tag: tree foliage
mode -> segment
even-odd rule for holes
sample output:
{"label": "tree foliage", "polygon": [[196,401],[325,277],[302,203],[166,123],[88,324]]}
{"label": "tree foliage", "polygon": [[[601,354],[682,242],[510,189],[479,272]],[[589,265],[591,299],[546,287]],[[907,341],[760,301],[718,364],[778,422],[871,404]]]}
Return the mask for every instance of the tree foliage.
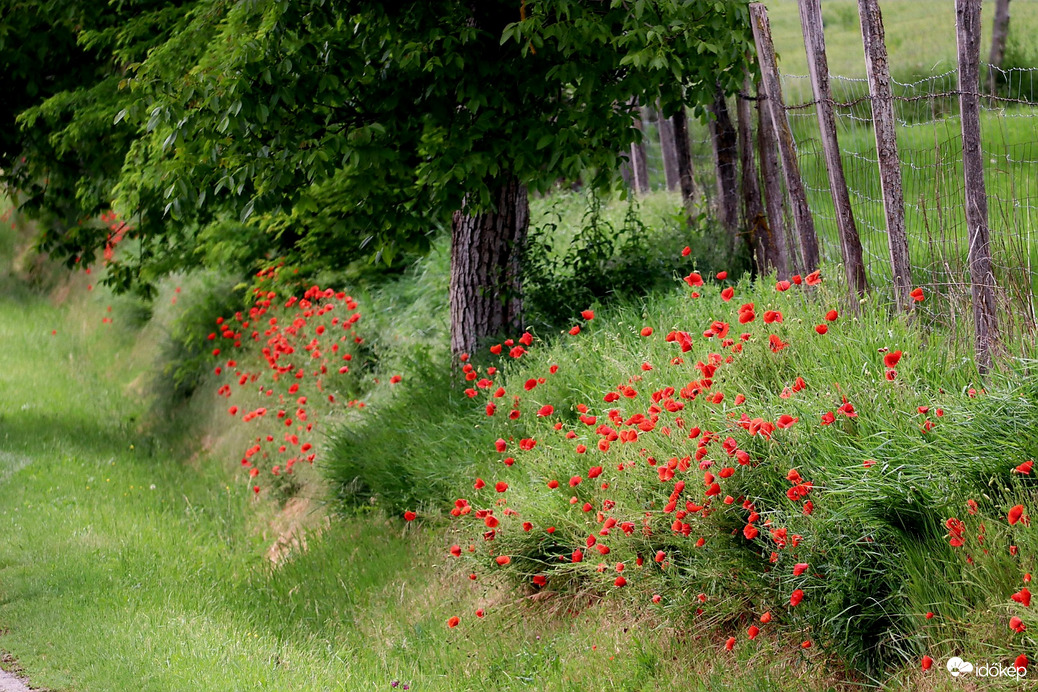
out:
{"label": "tree foliage", "polygon": [[[545,191],[562,177],[607,186],[613,178],[619,152],[641,134],[632,126],[633,100],[661,101],[666,112],[710,103],[717,83],[732,92],[741,84],[749,38],[745,4],[715,0],[509,0],[424,2],[296,1],[282,0],[88,3],[74,0],[50,0],[37,13],[26,3],[4,0],[0,37],[28,31],[35,37],[4,61],[17,64],[7,118],[18,112],[18,126],[3,141],[4,182],[22,191],[28,208],[58,213],[67,226],[48,229],[43,248],[71,257],[102,246],[104,229],[67,222],[94,215],[111,201],[132,221],[138,244],[110,274],[123,285],[184,265],[234,262],[244,268],[274,254],[321,266],[337,266],[364,257],[391,263],[427,247],[433,235],[462,204],[489,207],[495,178],[512,174],[533,191]],[[29,76],[33,52],[55,50],[76,67],[65,73],[58,55],[50,55],[47,76]]]}

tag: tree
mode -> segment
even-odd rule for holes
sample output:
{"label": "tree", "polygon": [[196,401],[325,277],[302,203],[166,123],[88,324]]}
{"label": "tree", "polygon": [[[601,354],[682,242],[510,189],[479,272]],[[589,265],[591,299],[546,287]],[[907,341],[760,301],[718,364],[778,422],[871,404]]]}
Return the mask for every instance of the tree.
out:
{"label": "tree", "polygon": [[[457,351],[473,349],[482,338],[517,325],[521,309],[518,268],[526,232],[525,193],[548,190],[558,178],[581,178],[600,188],[611,184],[619,152],[636,140],[632,97],[646,104],[660,98],[665,110],[711,103],[716,82],[733,91],[742,81],[749,38],[746,9],[742,4],[697,0],[638,2],[575,0],[395,2],[257,0],[249,3],[197,0],[185,5],[182,24],[136,63],[126,63],[118,105],[111,111],[112,135],[129,138],[119,181],[110,188],[124,212],[135,220],[139,251],[129,260],[137,269],[112,268],[117,281],[132,282],[148,272],[218,258],[230,246],[244,259],[282,253],[315,266],[334,266],[366,256],[390,263],[427,247],[437,228],[452,228],[452,347]],[[67,248],[87,245],[72,236]]]}
{"label": "tree", "polygon": [[992,30],[992,35],[988,72],[990,93],[995,96],[998,83],[998,72],[1002,65],[1005,54],[1010,18],[1010,0],[996,0]]}

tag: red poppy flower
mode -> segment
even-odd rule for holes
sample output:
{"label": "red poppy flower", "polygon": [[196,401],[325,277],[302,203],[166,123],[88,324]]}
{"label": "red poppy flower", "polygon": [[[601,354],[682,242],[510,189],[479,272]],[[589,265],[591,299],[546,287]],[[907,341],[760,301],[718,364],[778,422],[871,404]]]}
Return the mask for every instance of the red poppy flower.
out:
{"label": "red poppy flower", "polygon": [[902,356],[902,351],[898,350],[896,351],[890,352],[884,355],[884,363],[885,367],[890,368],[895,368],[899,362]]}
{"label": "red poppy flower", "polygon": [[825,324],[820,324],[815,327],[815,331],[820,335],[824,335],[828,332],[828,328]]}
{"label": "red poppy flower", "polygon": [[924,655],[922,659],[922,670],[926,671],[931,668],[933,663],[933,659],[928,655]]}
{"label": "red poppy flower", "polygon": [[449,628],[454,628],[459,624],[460,620],[458,616],[453,616],[448,619],[447,624]]}
{"label": "red poppy flower", "polygon": [[809,567],[808,563],[798,563],[794,565],[793,572],[794,576],[799,576],[803,574]]}
{"label": "red poppy flower", "polygon": [[1034,460],[1029,460],[1014,468],[1014,472],[1022,474],[1030,474],[1032,470],[1034,464]]}
{"label": "red poppy flower", "polygon": [[734,295],[734,290],[732,287],[728,287],[723,289],[720,295],[723,301],[727,302],[731,300]]}
{"label": "red poppy flower", "polygon": [[409,510],[404,512],[404,519],[409,522],[416,519],[416,513]]}
{"label": "red poppy flower", "polygon": [[751,625],[748,629],[747,633],[750,640],[754,640],[759,633],[760,629],[755,625]]}
{"label": "red poppy flower", "polygon": [[1010,525],[1014,525],[1019,522],[1024,512],[1024,508],[1023,505],[1015,505],[1009,510],[1008,515],[1008,521]]}
{"label": "red poppy flower", "polygon": [[796,606],[802,601],[804,596],[804,592],[801,589],[797,589],[792,592],[790,599],[791,606]]}
{"label": "red poppy flower", "polygon": [[917,287],[911,291],[909,295],[917,302],[922,302],[925,298],[924,294],[922,289]]}
{"label": "red poppy flower", "polygon": [[726,642],[725,647],[727,651],[732,651],[736,642],[736,638],[734,636],[730,636]]}
{"label": "red poppy flower", "polygon": [[648,337],[652,335],[654,331],[652,327],[646,326],[641,329],[640,334],[644,337]]}
{"label": "red poppy flower", "polygon": [[499,556],[495,558],[495,562],[500,566],[504,566],[510,564],[511,560],[510,556]]}

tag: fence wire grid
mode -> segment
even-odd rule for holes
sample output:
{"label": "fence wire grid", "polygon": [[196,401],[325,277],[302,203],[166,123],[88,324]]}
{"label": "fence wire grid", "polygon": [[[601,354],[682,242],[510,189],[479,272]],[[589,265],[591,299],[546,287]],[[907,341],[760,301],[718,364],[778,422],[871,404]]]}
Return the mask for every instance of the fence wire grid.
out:
{"label": "fence wire grid", "polygon": [[[947,325],[964,338],[955,340],[968,347],[973,330],[968,263],[969,244],[965,213],[958,75],[955,69],[911,82],[892,81],[907,230],[914,285],[923,287],[930,299],[918,307],[932,320]],[[1038,325],[1035,302],[1038,291],[1038,84],[1038,68],[1003,69],[982,64],[980,90],[982,143],[992,258],[997,286],[999,330],[1003,342],[1033,345]],[[870,285],[885,290],[893,284],[872,114],[872,100],[867,79],[829,75],[842,161]],[[787,113],[823,259],[834,264],[843,261],[814,100],[808,75],[783,74]],[[716,198],[712,145],[707,127],[700,122],[692,125],[692,153],[698,188],[708,201]],[[664,170],[655,120],[644,121],[649,176],[653,189],[665,189]],[[793,226],[787,206],[787,228],[791,234]],[[798,247],[791,235],[788,248]]]}

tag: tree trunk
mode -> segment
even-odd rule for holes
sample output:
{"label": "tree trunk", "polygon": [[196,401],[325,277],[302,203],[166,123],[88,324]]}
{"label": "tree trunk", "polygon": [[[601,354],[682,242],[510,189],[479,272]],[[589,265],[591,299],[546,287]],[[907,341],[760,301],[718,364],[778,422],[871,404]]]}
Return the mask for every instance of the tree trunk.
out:
{"label": "tree trunk", "polygon": [[[749,99],[739,95],[736,99],[736,117],[738,128],[738,144],[740,160],[743,218],[742,223],[745,240],[750,252],[751,262],[751,275],[755,276],[760,271],[766,272],[773,268],[768,266],[770,261],[761,239],[767,239],[770,232],[764,212],[754,153],[752,115]],[[747,75],[744,81],[743,92],[748,96],[750,89],[750,79]]]}
{"label": "tree trunk", "polygon": [[452,216],[451,268],[449,288],[450,309],[451,347],[454,354],[471,353],[484,341],[507,331],[519,331],[522,311],[520,263],[530,221],[527,189],[514,176],[497,179],[492,187],[495,210],[468,212],[465,205]]}
{"label": "tree trunk", "polygon": [[668,191],[677,191],[680,186],[680,176],[678,168],[677,151],[674,135],[673,123],[672,119],[663,117],[661,112],[657,111],[656,117],[659,133],[661,149],[661,155],[663,163],[666,187]]}
{"label": "tree trunk", "polygon": [[723,226],[730,234],[729,248],[734,251],[738,222],[739,208],[737,150],[737,136],[728,111],[726,95],[718,86],[713,103],[707,107],[712,116],[709,121],[709,127],[716,170],[719,218]]}
{"label": "tree trunk", "polygon": [[680,188],[687,218],[690,223],[695,216],[697,197],[691,153],[691,145],[689,135],[687,114],[683,108],[671,118],[674,137]]}
{"label": "tree trunk", "polygon": [[988,75],[989,79],[989,94],[996,95],[998,68],[1001,68],[1004,58],[1010,18],[1010,0],[996,0],[993,26],[992,31],[992,40],[989,61]]}
{"label": "tree trunk", "polygon": [[[633,174],[633,189],[638,194],[648,194],[650,190],[648,175],[647,155],[644,140],[637,142],[632,142],[631,147],[631,157],[630,161]],[[639,116],[635,118],[635,128],[642,132],[644,138],[644,125],[639,112]]]}

